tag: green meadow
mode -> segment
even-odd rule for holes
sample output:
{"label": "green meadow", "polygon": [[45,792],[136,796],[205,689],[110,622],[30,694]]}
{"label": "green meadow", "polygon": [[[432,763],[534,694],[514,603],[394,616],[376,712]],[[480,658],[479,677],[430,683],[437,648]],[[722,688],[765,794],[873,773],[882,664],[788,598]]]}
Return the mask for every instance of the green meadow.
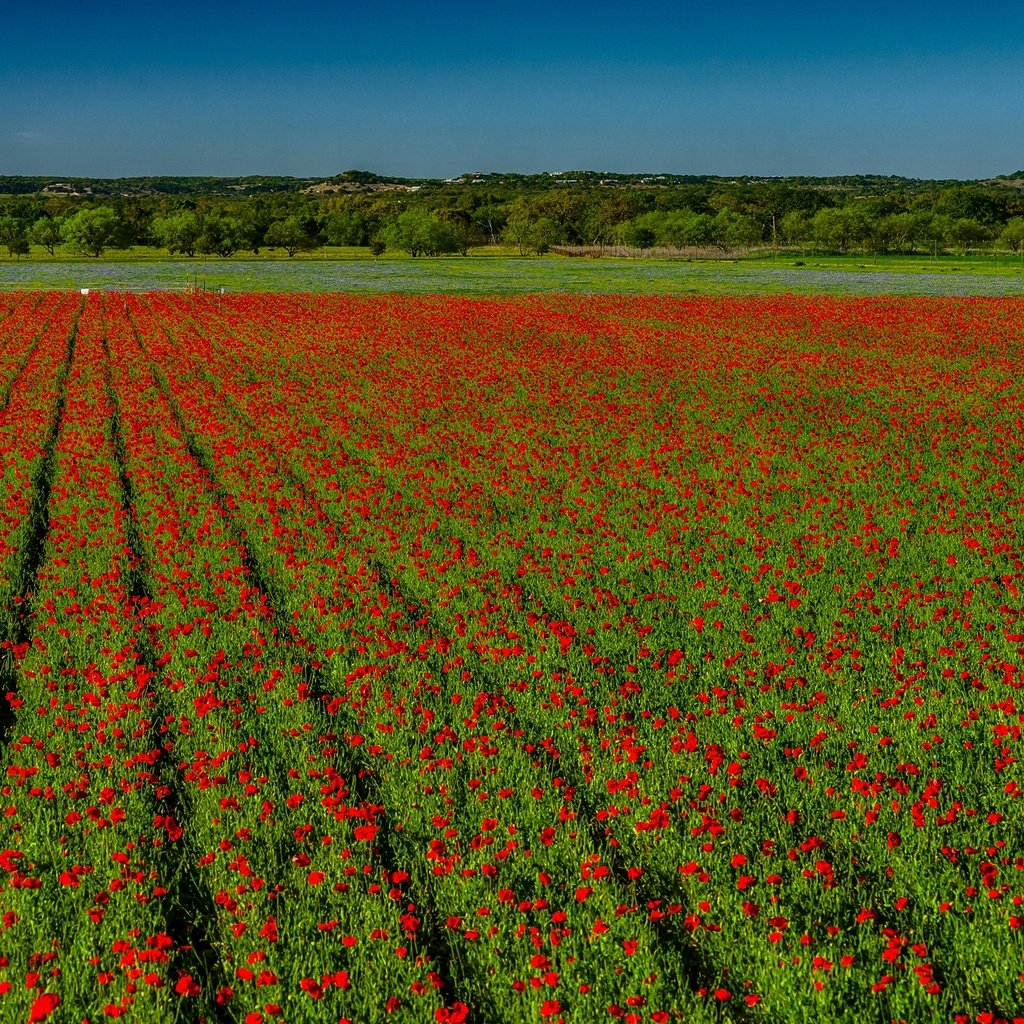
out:
{"label": "green meadow", "polygon": [[736,294],[789,293],[854,295],[1018,295],[1024,290],[1024,264],[1019,257],[1002,254],[867,257],[784,254],[717,260],[610,257],[516,256],[505,247],[472,250],[468,256],[367,258],[365,248],[326,248],[290,259],[271,249],[255,257],[219,259],[183,259],[146,246],[124,251],[112,251],[100,258],[51,257],[34,252],[29,258],[0,260],[0,289],[91,289],[132,291],[202,289],[231,292],[242,291],[485,294],[576,292],[599,294]]}

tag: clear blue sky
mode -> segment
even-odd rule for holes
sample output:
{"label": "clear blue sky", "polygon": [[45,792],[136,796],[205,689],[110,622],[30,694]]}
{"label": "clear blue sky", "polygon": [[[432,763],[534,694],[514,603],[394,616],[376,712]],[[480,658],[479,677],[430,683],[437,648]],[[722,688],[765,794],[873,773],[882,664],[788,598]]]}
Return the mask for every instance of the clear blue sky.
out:
{"label": "clear blue sky", "polygon": [[0,173],[66,176],[286,174],[323,177],[352,167],[405,176],[452,176],[467,171],[607,170],[765,175],[875,173],[975,179],[1024,168],[1024,8],[1012,3],[987,5],[980,16],[946,0],[844,3],[816,2],[563,2],[459,0],[429,4],[346,2],[180,2],[155,5],[115,0],[80,3],[11,4],[1,20],[6,41],[0,61]]}

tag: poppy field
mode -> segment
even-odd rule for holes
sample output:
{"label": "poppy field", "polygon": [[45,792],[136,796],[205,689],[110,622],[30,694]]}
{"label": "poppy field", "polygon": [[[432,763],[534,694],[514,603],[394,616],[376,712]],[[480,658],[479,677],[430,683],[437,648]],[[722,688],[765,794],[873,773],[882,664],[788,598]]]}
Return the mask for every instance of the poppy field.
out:
{"label": "poppy field", "polygon": [[1024,301],[998,298],[215,295],[0,293],[0,685],[0,1020],[15,1022],[440,1022],[1024,1022],[1024,383]]}

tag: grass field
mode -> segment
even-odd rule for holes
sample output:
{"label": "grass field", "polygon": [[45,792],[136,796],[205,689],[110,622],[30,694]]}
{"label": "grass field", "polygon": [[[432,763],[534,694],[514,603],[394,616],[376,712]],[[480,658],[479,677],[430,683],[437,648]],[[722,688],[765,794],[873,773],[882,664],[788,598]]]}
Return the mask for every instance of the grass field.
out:
{"label": "grass field", "polygon": [[0,817],[0,1020],[259,1024],[351,1021],[714,1024],[1020,1022],[1024,996],[1023,704],[1024,303],[1017,299],[603,296],[130,295],[20,292],[0,295],[0,453],[5,491],[0,546],[3,813]]}
{"label": "grass field", "polygon": [[515,257],[506,253],[463,257],[366,259],[364,250],[323,251],[310,257],[215,260],[155,258],[152,250],[138,250],[146,255],[128,260],[116,252],[100,260],[38,259],[0,262],[0,289],[75,289],[83,287],[137,291],[183,289],[189,282],[227,291],[370,292],[457,294],[512,294],[566,292],[604,294],[758,294],[789,293],[855,295],[1016,295],[1024,292],[1024,268],[1018,258],[983,256],[969,258],[890,258],[874,262],[860,258],[769,257],[719,262],[615,258]]}

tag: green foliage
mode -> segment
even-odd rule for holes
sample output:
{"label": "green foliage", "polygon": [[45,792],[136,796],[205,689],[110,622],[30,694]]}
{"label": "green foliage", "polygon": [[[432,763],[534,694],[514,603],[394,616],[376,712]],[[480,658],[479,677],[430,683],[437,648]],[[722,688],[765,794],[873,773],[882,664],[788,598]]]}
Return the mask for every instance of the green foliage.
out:
{"label": "green foliage", "polygon": [[379,227],[379,220],[364,210],[352,205],[342,209],[328,217],[324,226],[324,232],[327,244],[334,246],[367,246]]}
{"label": "green foliage", "polygon": [[987,226],[975,219],[965,217],[961,217],[952,222],[948,235],[948,241],[963,253],[969,252],[971,248],[979,247],[992,237],[992,232]]}
{"label": "green foliage", "polygon": [[244,223],[238,217],[211,215],[204,218],[201,232],[196,242],[197,251],[205,255],[216,255],[222,257],[230,257],[247,246],[247,236]]}
{"label": "green foliage", "polygon": [[778,224],[780,239],[784,244],[793,245],[799,245],[806,242],[812,237],[811,219],[803,210],[793,210],[786,213]]}
{"label": "green foliage", "polygon": [[29,232],[30,241],[41,246],[52,256],[63,240],[61,228],[58,222],[51,217],[45,216],[35,221]]}
{"label": "green foliage", "polygon": [[840,208],[825,208],[817,212],[811,222],[812,237],[817,245],[825,251],[843,253],[847,252],[850,248],[863,244],[869,236],[870,224],[863,211],[854,205]]}
{"label": "green foliage", "polygon": [[264,239],[267,246],[284,249],[289,257],[293,257],[299,252],[305,252],[319,247],[314,233],[310,232],[307,225],[299,215],[292,215],[282,220],[274,220],[267,229]]}
{"label": "green foliage", "polygon": [[77,253],[98,258],[109,247],[119,248],[121,223],[115,210],[107,205],[93,208],[84,208],[69,216],[63,223],[63,234],[65,239]]}
{"label": "green foliage", "polygon": [[422,255],[433,256],[451,253],[466,254],[466,242],[451,225],[445,223],[422,208],[415,207],[400,214],[380,235],[387,246],[405,251],[415,258]]}
{"label": "green foliage", "polygon": [[158,217],[153,221],[151,229],[154,239],[171,253],[180,253],[190,257],[195,255],[197,242],[203,230],[199,217],[192,211],[182,211],[166,217]]}
{"label": "green foliage", "polygon": [[661,243],[680,248],[692,247],[697,248],[710,244],[712,233],[712,219],[709,215],[688,210],[678,210],[670,213],[665,216],[659,239]]}
{"label": "green foliage", "polygon": [[721,209],[710,222],[712,243],[724,252],[753,245],[760,240],[760,227],[752,217],[727,209]]}
{"label": "green foliage", "polygon": [[1024,217],[1014,217],[1007,224],[1000,234],[999,239],[1001,244],[1013,252],[1024,252]]}
{"label": "green foliage", "polygon": [[625,226],[624,239],[626,244],[640,250],[641,253],[653,247],[657,240],[657,234],[654,228],[638,222],[633,222]]}
{"label": "green foliage", "polygon": [[875,176],[767,179],[571,171],[557,174],[471,174],[455,180],[400,179],[352,169],[320,183],[310,179],[268,177],[208,178],[69,179],[63,182],[0,177],[0,216],[13,216],[51,257],[61,241],[52,223],[34,227],[39,221],[70,222],[83,210],[104,210],[118,222],[110,237],[75,220],[69,247],[77,254],[96,256],[111,247],[155,246],[188,256],[207,254],[225,257],[269,245],[292,256],[323,243],[336,247],[368,246],[377,237],[394,249],[421,255],[466,251],[472,246],[507,244],[525,255],[542,254],[554,246],[592,247],[600,251],[613,242],[647,253],[660,248],[694,252],[711,247],[728,254],[764,247],[814,248],[821,253],[963,253],[1011,243],[1002,240],[1007,225],[1024,214],[1024,194],[1007,178],[985,182],[925,181]]}
{"label": "green foliage", "polygon": [[28,235],[22,223],[12,216],[0,217],[0,245],[5,246],[9,255],[14,256],[26,255],[29,251],[29,244]]}

